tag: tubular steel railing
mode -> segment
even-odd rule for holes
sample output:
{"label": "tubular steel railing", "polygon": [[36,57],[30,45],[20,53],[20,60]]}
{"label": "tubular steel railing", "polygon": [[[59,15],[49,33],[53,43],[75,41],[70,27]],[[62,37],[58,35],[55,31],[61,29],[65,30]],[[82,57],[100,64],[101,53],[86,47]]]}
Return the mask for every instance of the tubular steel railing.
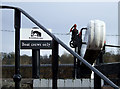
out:
{"label": "tubular steel railing", "polygon": [[43,26],[32,17],[23,10],[20,8],[9,6],[0,6],[1,9],[14,9],[15,11],[15,15],[14,19],[15,23],[14,22],[15,32],[15,74],[13,78],[15,82],[15,89],[20,89],[20,82],[21,78],[20,71],[20,33],[21,17],[21,13],[25,15],[28,18],[35,24],[50,36],[53,38],[53,45],[52,49],[53,53],[52,51],[53,55],[52,55],[54,62],[52,63],[53,65],[53,67],[52,67],[54,71],[53,72],[53,84],[52,82],[53,89],[57,89],[57,75],[56,77],[57,71],[57,69],[58,65],[57,67],[54,65],[56,65],[59,63],[55,64],[55,62],[57,62],[58,56],[58,44],[59,44],[72,54],[74,56],[78,59],[88,67],[95,73],[99,76],[112,87],[115,89],[119,89],[120,88],[105,76],[98,70],[90,64],[80,56],[76,53],[64,43],[60,40],[54,35],[50,32]]}

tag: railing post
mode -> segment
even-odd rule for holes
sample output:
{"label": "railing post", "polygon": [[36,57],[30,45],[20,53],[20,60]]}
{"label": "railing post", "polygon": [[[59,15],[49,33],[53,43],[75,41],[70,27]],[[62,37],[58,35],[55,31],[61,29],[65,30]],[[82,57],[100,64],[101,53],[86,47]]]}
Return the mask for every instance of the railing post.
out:
{"label": "railing post", "polygon": [[32,49],[32,78],[40,78],[40,49]]}
{"label": "railing post", "polygon": [[15,35],[15,73],[13,77],[13,79],[15,83],[15,89],[20,89],[20,83],[21,79],[20,70],[20,32],[21,18],[21,14],[19,10],[17,9],[15,9],[15,15],[14,19],[15,23],[14,21]]}
{"label": "railing post", "polygon": [[[101,79],[95,72],[94,75],[94,89],[101,89]],[[102,62],[102,52],[101,52],[98,59],[96,61],[96,65],[98,65]],[[97,67],[98,67],[100,66],[95,67],[97,68],[98,69]]]}
{"label": "railing post", "polygon": [[[76,78],[76,57],[74,55],[74,67],[73,74],[73,78]],[[77,48],[75,46],[75,52],[77,52]]]}
{"label": "railing post", "polygon": [[[101,89],[101,77],[99,76],[95,73],[94,74],[94,89]],[[100,54],[97,60],[96,61],[96,65],[101,65],[99,64],[102,63],[103,63],[103,55],[105,51],[105,47],[104,45],[103,49]],[[95,67],[98,69],[100,68]],[[98,67],[99,67],[100,66],[98,66]]]}
{"label": "railing post", "polygon": [[[80,61],[81,60],[77,59],[77,76],[75,77],[80,78],[81,77],[80,74],[80,69],[81,71],[80,65]],[[78,48],[78,52],[77,52],[81,57],[81,49]]]}
{"label": "railing post", "polygon": [[101,89],[101,77],[100,77],[96,74],[94,72],[94,89]]}
{"label": "railing post", "polygon": [[52,42],[52,89],[57,89],[57,82],[58,68],[58,50],[59,52],[58,46],[58,42],[53,39]]}

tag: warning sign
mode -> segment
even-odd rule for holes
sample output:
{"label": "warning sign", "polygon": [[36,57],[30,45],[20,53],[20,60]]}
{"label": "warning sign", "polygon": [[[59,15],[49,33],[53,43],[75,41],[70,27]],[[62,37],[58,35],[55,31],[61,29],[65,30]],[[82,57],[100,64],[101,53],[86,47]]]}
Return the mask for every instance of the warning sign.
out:
{"label": "warning sign", "polygon": [[[31,29],[21,29],[20,38],[21,42],[20,40],[21,44],[21,49],[51,49],[52,41],[51,42],[52,38],[41,29],[35,28]],[[51,32],[50,28],[49,31]]]}

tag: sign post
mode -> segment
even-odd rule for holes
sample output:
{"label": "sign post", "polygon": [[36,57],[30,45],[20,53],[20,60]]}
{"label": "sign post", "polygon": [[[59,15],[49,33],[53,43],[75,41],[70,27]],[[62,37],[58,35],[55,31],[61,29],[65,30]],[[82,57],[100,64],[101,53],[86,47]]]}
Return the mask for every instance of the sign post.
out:
{"label": "sign post", "polygon": [[40,78],[40,49],[32,49],[32,78],[36,78],[34,79]]}
{"label": "sign post", "polygon": [[21,39],[20,44],[21,45],[21,49],[32,49],[32,78],[36,78],[34,79],[40,78],[40,49],[52,49],[52,38],[48,35],[41,29],[35,28],[31,29],[22,29],[21,32],[21,37],[20,35]]}

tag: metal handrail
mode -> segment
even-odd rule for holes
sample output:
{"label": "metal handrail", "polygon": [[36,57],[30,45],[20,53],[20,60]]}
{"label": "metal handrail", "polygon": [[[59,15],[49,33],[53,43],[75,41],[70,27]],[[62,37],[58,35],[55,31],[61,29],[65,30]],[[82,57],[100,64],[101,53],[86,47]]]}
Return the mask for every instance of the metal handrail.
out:
{"label": "metal handrail", "polygon": [[68,51],[74,56],[82,62],[88,67],[95,73],[99,76],[112,87],[116,89],[119,89],[119,87],[110,80],[98,70],[89,63],[84,59],[76,53],[64,43],[54,35],[50,32],[43,26],[38,22],[36,21],[38,20],[36,20],[28,14],[23,10],[21,8],[9,6],[0,6],[0,8],[5,9],[14,9],[18,10],[27,17],[35,24],[50,36],[56,41],[59,43],[57,44],[59,44]]}

